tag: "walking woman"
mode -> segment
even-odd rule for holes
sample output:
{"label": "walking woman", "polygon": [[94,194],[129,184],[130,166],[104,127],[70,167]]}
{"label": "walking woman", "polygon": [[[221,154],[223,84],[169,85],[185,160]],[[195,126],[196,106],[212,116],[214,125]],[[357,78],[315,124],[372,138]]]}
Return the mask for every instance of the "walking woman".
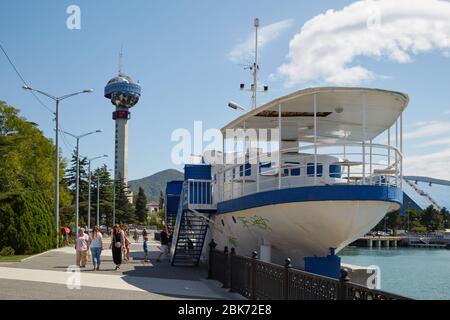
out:
{"label": "walking woman", "polygon": [[123,232],[117,224],[113,227],[113,231],[111,239],[111,243],[110,248],[112,248],[113,261],[116,266],[115,270],[121,269],[120,268],[121,263],[122,265],[122,251],[125,244],[125,237]]}
{"label": "walking woman", "polygon": [[95,226],[92,231],[92,234],[90,238],[90,247],[92,256],[92,260],[94,268],[94,271],[99,271],[100,265],[101,263],[100,256],[103,249],[102,235],[98,226]]}
{"label": "walking woman", "polygon": [[89,238],[84,232],[84,228],[80,228],[78,232],[78,236],[77,236],[75,245],[76,253],[76,265],[82,268],[86,266],[87,257],[87,253],[89,249]]}

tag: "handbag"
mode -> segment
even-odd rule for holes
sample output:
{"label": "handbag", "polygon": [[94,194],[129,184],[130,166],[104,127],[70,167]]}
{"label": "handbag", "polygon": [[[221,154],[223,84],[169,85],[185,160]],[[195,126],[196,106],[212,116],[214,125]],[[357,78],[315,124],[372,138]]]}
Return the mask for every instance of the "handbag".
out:
{"label": "handbag", "polygon": [[120,242],[115,242],[115,246],[116,248],[120,248],[122,245],[122,243]]}

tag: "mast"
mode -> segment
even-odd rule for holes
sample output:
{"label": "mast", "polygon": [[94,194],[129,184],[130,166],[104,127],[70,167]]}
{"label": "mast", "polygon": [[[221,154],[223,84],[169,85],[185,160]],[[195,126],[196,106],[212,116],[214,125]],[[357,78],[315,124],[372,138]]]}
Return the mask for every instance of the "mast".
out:
{"label": "mast", "polygon": [[255,32],[255,61],[253,67],[253,82],[252,89],[253,93],[252,98],[252,110],[257,108],[257,91],[258,85],[257,87],[258,77],[259,66],[258,63],[258,34],[259,22],[259,18],[255,18],[254,22]]}
{"label": "mast", "polygon": [[[257,92],[268,92],[269,86],[265,85],[258,91],[258,76],[259,72],[258,53],[258,32],[260,24],[259,18],[254,18],[255,36],[255,59],[254,63],[245,67],[244,69],[248,69],[252,71],[253,81],[250,89],[246,89],[244,82],[240,84],[240,90],[250,92],[252,93],[252,102],[251,109],[253,110],[257,108]],[[231,108],[237,109],[246,110],[245,109],[234,103],[230,105]]]}

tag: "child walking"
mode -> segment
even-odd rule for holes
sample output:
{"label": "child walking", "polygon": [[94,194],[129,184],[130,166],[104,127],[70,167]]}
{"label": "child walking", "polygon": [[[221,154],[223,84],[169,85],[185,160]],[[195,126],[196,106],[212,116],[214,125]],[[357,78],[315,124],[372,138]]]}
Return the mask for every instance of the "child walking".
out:
{"label": "child walking", "polygon": [[144,255],[144,263],[147,263],[148,261],[148,237],[144,237],[143,247]]}

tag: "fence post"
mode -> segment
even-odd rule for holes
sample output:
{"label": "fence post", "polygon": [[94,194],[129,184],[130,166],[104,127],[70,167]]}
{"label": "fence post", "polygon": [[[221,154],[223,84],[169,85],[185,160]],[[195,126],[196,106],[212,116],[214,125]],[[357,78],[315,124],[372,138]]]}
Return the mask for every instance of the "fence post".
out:
{"label": "fence post", "polygon": [[229,292],[234,292],[233,289],[233,268],[232,270],[233,263],[233,259],[236,254],[235,250],[236,249],[232,247],[231,249],[230,256],[230,262],[229,266],[230,272],[229,276],[230,282],[230,287]]}
{"label": "fence post", "polygon": [[285,266],[284,275],[284,285],[283,300],[289,300],[289,269],[292,267],[290,258],[286,258],[285,263],[284,268]]}
{"label": "fence post", "polygon": [[228,285],[228,271],[227,273],[228,265],[228,246],[225,246],[224,249],[224,263],[223,280],[223,284],[222,288],[227,289],[225,288],[229,288]]}
{"label": "fence post", "polygon": [[213,240],[212,238],[209,244],[209,249],[210,247],[209,254],[209,259],[208,274],[207,279],[213,279],[213,252],[215,248],[218,245],[214,242],[214,238]]}
{"label": "fence post", "polygon": [[337,296],[337,300],[348,300],[347,284],[350,280],[349,276],[348,278],[348,273],[347,269],[343,268],[345,269],[341,269],[341,275],[339,279],[339,287]]}
{"label": "fence post", "polygon": [[251,294],[250,296],[250,300],[256,300],[256,266],[257,252],[253,250],[251,260],[250,279],[250,289]]}

